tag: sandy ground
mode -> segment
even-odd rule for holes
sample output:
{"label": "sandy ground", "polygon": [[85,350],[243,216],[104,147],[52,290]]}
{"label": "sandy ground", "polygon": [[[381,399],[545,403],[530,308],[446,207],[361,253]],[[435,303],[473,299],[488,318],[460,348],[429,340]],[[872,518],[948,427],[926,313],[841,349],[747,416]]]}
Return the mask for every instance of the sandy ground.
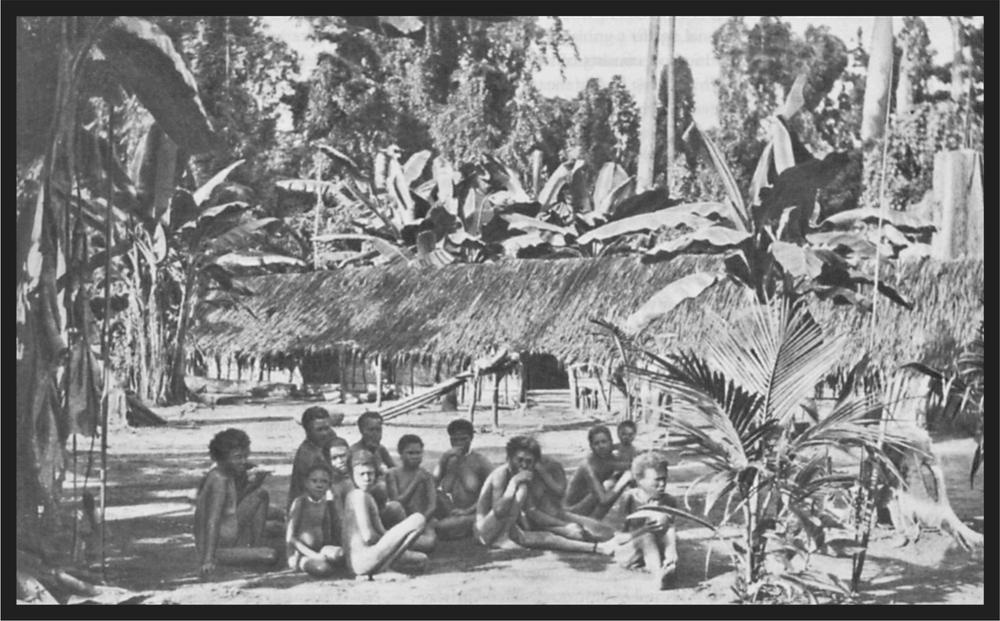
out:
{"label": "sandy ground", "polygon": [[[291,457],[303,435],[297,420],[308,403],[287,401],[193,409],[189,406],[156,410],[171,422],[167,428],[121,429],[110,436],[108,504],[108,583],[151,594],[150,603],[208,604],[371,603],[469,604],[540,603],[573,604],[711,604],[732,603],[732,567],[727,552],[729,542],[711,539],[708,530],[683,521],[679,524],[679,574],[676,589],[655,591],[647,574],[621,569],[604,556],[524,550],[488,551],[470,540],[442,543],[421,575],[388,574],[371,581],[343,576],[321,581],[284,570],[247,570],[224,568],[205,582],[198,579],[192,531],[193,508],[190,501],[200,476],[210,467],[206,444],[216,432],[231,426],[243,428],[252,438],[252,460],[275,472],[266,484],[274,506],[285,506]],[[983,553],[966,553],[943,533],[927,532],[917,544],[900,548],[893,532],[880,528],[875,530],[864,575],[866,584],[863,600],[868,603],[984,603]],[[491,421],[489,412],[477,412],[474,448],[499,465],[508,437],[529,432],[539,440],[545,452],[561,460],[569,472],[579,466],[587,452],[586,429],[597,420],[572,411],[502,410],[500,431],[479,424]],[[983,511],[982,474],[970,490],[967,475],[972,449],[971,439],[938,441],[935,448],[945,464],[951,500],[959,516],[981,531]],[[392,449],[403,433],[418,433],[425,441],[425,466],[430,468],[448,444],[444,427],[457,413],[424,410],[395,419],[386,425],[383,443]],[[673,461],[668,492],[682,495],[688,484],[705,471],[701,466]],[[359,436],[353,422],[364,406],[329,406],[348,415],[338,433],[353,443]],[[850,559],[823,559],[820,568],[848,580]],[[661,429],[641,425],[637,446],[648,447],[661,435]],[[73,479],[69,473],[63,489],[72,497]],[[78,461],[81,485],[86,457],[84,452]]]}

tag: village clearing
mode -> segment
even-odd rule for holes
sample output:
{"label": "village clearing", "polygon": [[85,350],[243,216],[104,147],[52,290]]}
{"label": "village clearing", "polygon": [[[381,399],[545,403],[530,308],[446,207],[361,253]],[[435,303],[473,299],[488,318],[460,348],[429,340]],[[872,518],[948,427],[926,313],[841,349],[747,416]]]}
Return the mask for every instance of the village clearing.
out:
{"label": "village clearing", "polygon": [[[266,484],[273,506],[285,507],[292,455],[304,436],[297,420],[310,403],[288,401],[194,408],[191,404],[157,410],[169,423],[167,427],[124,428],[110,434],[107,523],[107,583],[150,595],[145,603],[216,604],[520,604],[733,604],[730,541],[711,537],[708,529],[683,521],[678,524],[680,565],[675,589],[655,591],[647,574],[621,569],[605,556],[523,550],[488,551],[471,540],[441,543],[421,575],[385,574],[371,581],[343,575],[320,581],[282,567],[257,571],[223,568],[203,582],[198,577],[192,530],[194,490],[200,478],[210,466],[206,445],[214,434],[230,426],[245,429],[252,441],[252,461],[274,472]],[[900,536],[885,527],[876,527],[864,571],[863,603],[984,604],[983,551],[965,552],[945,533],[925,532],[918,543],[899,548]],[[522,432],[536,436],[545,453],[563,462],[569,475],[581,464],[587,452],[586,430],[606,412],[582,414],[570,408],[534,408],[500,411],[502,429],[492,432],[490,411],[477,411],[474,448],[499,465],[507,439]],[[957,514],[978,531],[983,529],[983,476],[981,470],[971,490],[968,475],[974,442],[967,438],[937,438],[934,446],[946,473],[949,497]],[[430,469],[449,444],[444,428],[450,419],[467,414],[426,409],[401,416],[385,424],[383,443],[393,450],[401,434],[416,433],[425,440],[424,466]],[[680,463],[673,453],[668,492],[681,496],[689,483],[705,472],[700,464]],[[337,433],[352,442],[359,438],[355,422],[364,405],[328,405],[329,409],[347,414]],[[814,567],[849,581],[851,560],[814,557]],[[648,449],[664,432],[652,423],[640,425],[636,446]],[[81,438],[77,470],[82,485],[89,439]],[[70,469],[64,487],[67,505],[72,499],[74,482]],[[95,489],[96,468],[90,478],[90,489]]]}

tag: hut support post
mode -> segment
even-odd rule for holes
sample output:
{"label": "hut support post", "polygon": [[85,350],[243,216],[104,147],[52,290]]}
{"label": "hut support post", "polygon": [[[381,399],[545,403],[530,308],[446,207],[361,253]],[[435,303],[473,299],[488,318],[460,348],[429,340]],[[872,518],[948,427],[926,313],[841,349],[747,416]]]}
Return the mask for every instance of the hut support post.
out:
{"label": "hut support post", "polygon": [[492,402],[493,420],[494,429],[499,429],[499,390],[501,378],[501,374],[499,373],[494,374]]}
{"label": "hut support post", "polygon": [[477,393],[476,386],[480,380],[479,376],[474,376],[470,381],[474,383],[471,385],[469,390],[470,396],[469,417],[470,423],[474,423],[474,418],[476,402],[476,397]]}
{"label": "hut support post", "polygon": [[575,366],[569,366],[568,378],[573,401],[573,405],[576,410],[581,410],[580,393]]}
{"label": "hut support post", "polygon": [[382,384],[383,380],[382,359],[382,354],[376,354],[375,362],[376,366],[375,372],[376,390],[376,407],[381,409],[382,403]]}
{"label": "hut support post", "polygon": [[528,382],[528,367],[524,355],[521,358],[521,388],[520,401],[523,407],[527,408]]}

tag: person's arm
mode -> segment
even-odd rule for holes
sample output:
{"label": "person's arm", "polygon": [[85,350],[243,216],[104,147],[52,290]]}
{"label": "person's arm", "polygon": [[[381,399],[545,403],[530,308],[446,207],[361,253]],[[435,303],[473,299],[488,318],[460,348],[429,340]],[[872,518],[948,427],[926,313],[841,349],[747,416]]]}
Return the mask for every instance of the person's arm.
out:
{"label": "person's arm", "polygon": [[215,570],[215,556],[226,493],[227,480],[220,475],[210,473],[203,488],[203,493],[207,495],[204,504],[206,511],[205,517],[206,525],[204,530],[205,536],[205,543],[201,565],[202,576]]}
{"label": "person's arm", "polygon": [[437,507],[437,492],[434,479],[431,474],[422,469],[420,469],[420,477],[423,481],[422,492],[424,495],[424,503],[422,503],[426,508],[425,513],[425,518],[429,519],[435,514]]}
{"label": "person's arm", "polygon": [[388,450],[383,446],[380,445],[379,450],[380,455],[381,453],[381,459],[388,468],[395,468],[396,464]]}
{"label": "person's arm", "polygon": [[519,485],[531,483],[533,471],[522,471],[511,477],[505,488],[501,489],[498,485],[493,487],[493,510],[498,517],[502,518],[506,518],[515,502],[515,494]]}
{"label": "person's arm", "polygon": [[368,495],[364,492],[360,490],[352,490],[346,497],[345,502],[348,506],[348,510],[353,512],[355,516],[355,523],[363,542],[367,545],[371,545],[378,541],[381,534],[372,522],[371,514],[367,503]]}
{"label": "person's arm", "polygon": [[448,472],[448,467],[451,461],[457,458],[457,454],[455,449],[447,449],[441,456],[434,470],[433,475],[436,485],[444,489],[450,489],[452,483],[454,479],[454,474]]}
{"label": "person's arm", "polygon": [[392,470],[387,478],[387,488],[389,483],[389,476],[394,482],[395,494],[389,489],[389,496],[391,500],[396,500],[405,506],[409,505],[411,500],[419,485],[421,478],[418,473],[413,476],[406,488],[401,491],[399,490],[398,475],[397,470]]}
{"label": "person's arm", "polygon": [[540,462],[535,465],[536,476],[540,477],[541,482],[552,495],[561,500],[564,496],[566,491],[567,482],[563,468],[557,462],[549,462],[547,465]]}
{"label": "person's arm", "polygon": [[605,508],[612,506],[625,489],[626,485],[631,479],[630,474],[622,475],[614,487],[610,490],[606,490],[601,482],[597,477],[589,463],[583,466],[587,485],[591,492],[598,500],[598,505]]}

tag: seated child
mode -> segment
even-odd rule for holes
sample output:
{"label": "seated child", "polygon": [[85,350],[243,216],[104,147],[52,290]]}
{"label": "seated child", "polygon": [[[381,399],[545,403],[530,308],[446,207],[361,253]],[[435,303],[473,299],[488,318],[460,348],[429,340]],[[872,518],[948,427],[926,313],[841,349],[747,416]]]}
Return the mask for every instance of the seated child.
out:
{"label": "seated child", "polygon": [[235,565],[277,561],[277,554],[274,549],[261,546],[269,503],[269,494],[260,487],[238,500],[235,482],[236,477],[245,472],[250,449],[250,438],[242,430],[230,428],[216,434],[209,444],[209,452],[215,464],[202,481],[195,501],[194,530],[201,575],[206,576],[214,571],[217,563]]}
{"label": "seated child", "polygon": [[476,451],[471,450],[471,444],[474,433],[473,425],[466,419],[455,419],[448,424],[447,431],[451,447],[442,454],[434,472],[434,477],[437,482],[438,492],[436,534],[443,539],[459,539],[471,536],[475,519],[476,504],[481,488],[493,469],[488,459]]}
{"label": "seated child", "polygon": [[356,488],[348,493],[345,499],[342,535],[341,539],[349,570],[355,575],[372,575],[386,569],[395,562],[400,561],[408,565],[425,566],[427,555],[408,549],[421,534],[426,524],[426,518],[420,513],[412,514],[387,530],[380,518],[376,503],[370,491],[376,485],[377,475],[376,456],[365,450],[352,452],[351,459],[352,475]]}
{"label": "seated child", "polygon": [[591,449],[591,454],[585,463],[575,473],[568,487],[565,500],[565,508],[571,513],[600,520],[605,516],[628,485],[632,483],[632,476],[614,457],[612,451],[613,444],[610,430],[602,425],[596,425],[588,431],[588,439]]}
{"label": "seated child", "polygon": [[564,468],[557,460],[543,454],[534,467],[535,472],[528,488],[529,502],[524,511],[525,517],[529,528],[549,531],[567,538],[588,541],[606,541],[614,535],[614,529],[598,520],[574,514],[566,510],[562,503],[567,487],[567,480]]}
{"label": "seated child", "polygon": [[[618,533],[612,541],[619,545],[615,554],[620,564],[628,568],[644,567],[655,574],[658,589],[667,588],[674,579],[677,564],[676,533],[673,515],[667,513],[660,513],[648,518],[627,520],[624,533]],[[668,463],[662,455],[649,451],[638,455],[633,462],[632,471],[638,486],[628,490],[622,496],[624,510],[628,516],[645,506],[653,505],[677,507],[677,500],[665,492],[668,473]]]}
{"label": "seated child", "polygon": [[306,473],[305,492],[292,501],[287,522],[286,539],[286,550],[289,569],[304,571],[315,577],[327,577],[333,573],[335,565],[342,561],[344,554],[339,545],[339,535],[334,528],[340,524],[335,513],[335,503],[327,498],[331,482],[331,470],[327,464],[316,464]]}
{"label": "seated child", "polygon": [[386,526],[391,526],[401,521],[405,516],[402,506],[397,503],[389,502],[385,481],[385,474],[396,465],[389,452],[381,443],[383,431],[383,419],[377,412],[367,411],[359,417],[357,423],[362,438],[350,447],[352,453],[361,450],[367,451],[376,457],[377,481],[370,492],[379,508],[381,519]]}
{"label": "seated child", "polygon": [[349,491],[355,488],[350,476],[350,451],[349,444],[345,439],[337,437],[331,442],[329,453],[329,464],[331,471],[331,481],[330,490],[327,497],[339,503],[338,506],[342,507],[344,499]]}
{"label": "seated child", "polygon": [[614,446],[613,453],[615,460],[619,462],[622,471],[630,469],[633,460],[635,456],[636,452],[633,442],[637,434],[637,428],[635,422],[628,420],[624,420],[617,426],[617,432],[619,443]]}
{"label": "seated child", "polygon": [[407,516],[417,513],[423,514],[429,521],[423,533],[412,545],[410,549],[428,553],[432,551],[436,543],[436,533],[432,517],[436,511],[437,497],[435,482],[431,474],[420,467],[422,461],[423,443],[419,436],[412,434],[406,434],[397,442],[401,465],[388,471],[386,478],[386,486],[389,499],[402,505]]}

